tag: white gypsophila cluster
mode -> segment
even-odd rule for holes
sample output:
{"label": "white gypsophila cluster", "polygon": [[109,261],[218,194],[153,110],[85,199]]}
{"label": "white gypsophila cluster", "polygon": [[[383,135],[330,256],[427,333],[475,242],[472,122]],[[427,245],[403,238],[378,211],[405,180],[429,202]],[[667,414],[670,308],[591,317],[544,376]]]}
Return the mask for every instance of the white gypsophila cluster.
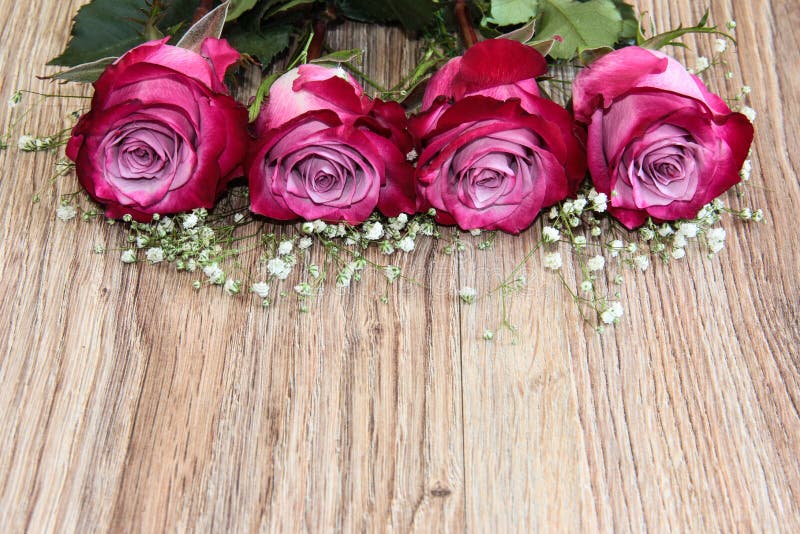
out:
{"label": "white gypsophila cluster", "polygon": [[716,38],[714,44],[714,49],[715,53],[720,54],[724,52],[727,48],[727,40],[722,38]]}
{"label": "white gypsophila cluster", "polygon": [[650,261],[647,255],[637,255],[633,260],[634,266],[641,271],[646,271],[650,265]]}
{"label": "white gypsophila cluster", "polygon": [[458,295],[461,300],[465,303],[470,304],[474,303],[477,296],[477,291],[473,288],[468,286],[464,286],[458,291]]}
{"label": "white gypsophila cluster", "polygon": [[297,245],[299,250],[305,250],[311,247],[313,243],[313,242],[312,238],[306,236],[301,238],[300,238]]}
{"label": "white gypsophila cluster", "polygon": [[196,226],[199,221],[199,217],[194,213],[190,213],[183,219],[182,225],[184,229],[190,229]]}
{"label": "white gypsophila cluster", "polygon": [[592,204],[592,210],[598,213],[604,213],[607,209],[608,196],[604,193],[598,193],[593,187],[589,193],[588,197]]}
{"label": "white gypsophila cluster", "polygon": [[752,168],[752,164],[750,159],[744,160],[744,162],[739,174],[743,181],[749,181],[751,176]]}
{"label": "white gypsophila cluster", "polygon": [[415,247],[415,241],[409,236],[407,236],[396,242],[397,248],[407,253],[412,251]]}
{"label": "white gypsophila cluster", "polygon": [[709,248],[713,254],[720,252],[723,248],[725,243],[726,233],[724,229],[720,228],[712,228],[706,233],[706,238]]}
{"label": "white gypsophila cluster", "polygon": [[160,247],[152,247],[147,250],[145,254],[147,261],[153,264],[161,262],[164,260],[164,250]]}
{"label": "white gypsophila cluster", "polygon": [[550,226],[545,226],[542,232],[543,240],[547,243],[553,243],[559,241],[561,237],[560,231]]}
{"label": "white gypsophila cluster", "polygon": [[126,249],[121,252],[120,259],[122,263],[131,264],[136,262],[136,253],[134,249]]}
{"label": "white gypsophila cluster", "polygon": [[545,254],[544,261],[544,265],[547,269],[554,270],[559,270],[563,265],[561,253],[557,252]]}
{"label": "white gypsophila cluster", "polygon": [[271,259],[267,263],[267,269],[269,274],[281,280],[287,279],[291,272],[292,266],[291,264],[286,262],[284,259],[276,257]]}
{"label": "white gypsophila cluster", "polygon": [[617,323],[624,313],[624,310],[620,302],[613,302],[601,313],[600,317],[603,323],[608,324],[613,324]]}
{"label": "white gypsophila cluster", "polygon": [[378,221],[372,221],[364,224],[362,228],[364,238],[369,241],[375,241],[379,239],[383,236],[384,232],[383,225]]}
{"label": "white gypsophila cluster", "polygon": [[591,293],[594,289],[594,283],[590,280],[585,280],[581,283],[580,287],[581,291],[585,293]]}
{"label": "white gypsophila cluster", "polygon": [[605,258],[601,255],[597,255],[587,260],[586,264],[589,271],[599,271],[603,269],[605,265]]}
{"label": "white gypsophila cluster", "polygon": [[393,282],[399,279],[402,271],[399,267],[391,265],[384,266],[384,273],[389,282]]}
{"label": "white gypsophila cluster", "polygon": [[56,217],[60,220],[65,222],[71,220],[76,216],[77,212],[76,208],[74,206],[67,204],[60,204],[56,210]]}
{"label": "white gypsophila cluster", "polygon": [[293,244],[291,240],[285,240],[280,242],[278,246],[277,251],[279,255],[283,256],[287,255],[291,253],[293,249]]}
{"label": "white gypsophila cluster", "polygon": [[210,283],[216,285],[220,285],[224,283],[226,278],[225,274],[223,270],[218,263],[215,262],[210,264],[203,267],[203,271],[204,275],[208,278]]}
{"label": "white gypsophila cluster", "polygon": [[241,281],[232,279],[227,279],[224,284],[223,289],[228,295],[233,296],[238,294],[241,290]]}
{"label": "white gypsophila cluster", "polygon": [[305,282],[302,283],[295,285],[293,289],[295,293],[301,297],[307,297],[311,295],[312,291],[311,285]]}
{"label": "white gypsophila cluster", "polygon": [[263,282],[256,282],[251,285],[251,292],[258,296],[259,298],[264,299],[269,295],[270,287],[267,283],[262,281]]}
{"label": "white gypsophila cluster", "polygon": [[700,56],[696,58],[695,67],[693,71],[696,74],[700,73],[708,69],[710,65],[708,58],[704,56]]}

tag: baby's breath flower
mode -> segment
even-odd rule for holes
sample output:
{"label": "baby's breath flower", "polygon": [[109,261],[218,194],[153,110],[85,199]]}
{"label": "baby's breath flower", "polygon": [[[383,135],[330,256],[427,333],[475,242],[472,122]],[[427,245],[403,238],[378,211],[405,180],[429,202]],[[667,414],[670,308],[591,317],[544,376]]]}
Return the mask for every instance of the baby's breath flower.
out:
{"label": "baby's breath flower", "polygon": [[752,108],[748,106],[742,106],[739,110],[739,112],[743,114],[751,123],[755,121],[757,114],[757,112]]}
{"label": "baby's breath flower", "polygon": [[319,233],[323,232],[327,227],[327,223],[321,220],[314,220],[316,221],[312,221],[314,232]]}
{"label": "baby's breath flower", "polygon": [[590,280],[586,280],[581,283],[580,288],[582,292],[589,293],[593,291],[593,282]]}
{"label": "baby's breath flower", "polygon": [[100,244],[96,244],[93,249],[96,254],[101,254],[105,253],[106,250],[104,245]]}
{"label": "baby's breath flower", "polygon": [[390,282],[394,282],[399,278],[401,274],[401,270],[398,266],[388,265],[384,269],[384,273],[386,277]]}
{"label": "baby's breath flower", "polygon": [[665,237],[673,234],[674,233],[674,229],[667,223],[663,223],[658,229],[657,231],[660,236]]}
{"label": "baby's breath flower", "polygon": [[337,275],[336,282],[337,287],[345,288],[350,286],[352,281],[353,273],[352,269],[348,265],[341,269]]}
{"label": "baby's breath flower", "polygon": [[631,254],[635,253],[638,249],[637,244],[632,242],[628,244],[626,248],[626,251]]}
{"label": "baby's breath flower", "polygon": [[677,248],[683,248],[687,245],[687,241],[685,236],[681,233],[677,233],[674,238],[673,241],[673,246]]}
{"label": "baby's breath flower", "polygon": [[287,278],[291,271],[291,265],[288,265],[283,259],[279,258],[273,258],[267,262],[267,269],[269,273],[277,278],[282,280]]}
{"label": "baby's breath flower", "polygon": [[29,135],[22,135],[18,141],[18,148],[23,151],[27,151],[28,152],[36,150],[36,140],[33,136]]}
{"label": "baby's breath flower", "polygon": [[182,225],[184,229],[190,229],[196,226],[199,221],[199,219],[197,215],[193,213],[189,213],[184,219]]}
{"label": "baby's breath flower", "polygon": [[578,214],[583,211],[587,204],[587,200],[582,197],[578,197],[573,203],[573,212],[578,213]]}
{"label": "baby's breath flower", "polygon": [[686,237],[687,238],[695,238],[699,230],[697,224],[690,222],[684,222],[680,224],[678,230],[678,234]]}
{"label": "baby's breath flower", "polygon": [[685,257],[686,254],[685,249],[681,248],[674,248],[671,253],[672,258],[676,260],[679,260]]}
{"label": "baby's breath flower", "polygon": [[696,60],[694,72],[699,73],[709,68],[710,63],[707,57],[703,56],[699,56]]}
{"label": "baby's breath flower", "polygon": [[724,229],[720,228],[713,228],[708,231],[706,236],[709,247],[711,250],[711,252],[715,254],[723,249],[726,236],[726,233]]}
{"label": "baby's breath flower", "polygon": [[481,235],[481,230],[479,229],[471,229],[469,231],[471,235],[476,237]]}
{"label": "baby's breath flower", "polygon": [[459,291],[459,298],[465,303],[470,304],[474,303],[475,299],[477,295],[477,291],[473,288],[468,286],[463,286]]}
{"label": "baby's breath flower", "polygon": [[309,221],[305,222],[301,225],[301,229],[302,233],[307,234],[311,234],[315,232],[315,227],[313,222],[307,222]]}
{"label": "baby's breath flower", "polygon": [[383,236],[384,232],[383,225],[378,221],[374,221],[372,222],[368,222],[363,225],[363,234],[364,238],[370,241],[374,241],[379,239]]}
{"label": "baby's breath flower", "polygon": [[558,216],[558,208],[555,206],[553,206],[550,210],[548,216],[551,219],[556,219]]}
{"label": "baby's breath flower", "polygon": [[733,30],[736,28],[736,24],[737,25],[735,20],[731,20],[726,23],[727,30]]}
{"label": "baby's breath flower", "polygon": [[560,238],[560,232],[556,228],[549,226],[545,226],[542,233],[544,241],[550,243],[557,242]]}
{"label": "baby's breath flower", "polygon": [[491,341],[494,337],[494,332],[490,330],[486,329],[488,330],[484,330],[483,337],[483,339],[487,341]]}
{"label": "baby's breath flower", "polygon": [[621,318],[624,313],[624,310],[622,306],[619,302],[613,302],[607,309],[602,312],[601,317],[602,322],[606,324],[612,324],[619,321],[617,320]]}
{"label": "baby's breath flower", "polygon": [[186,263],[185,267],[187,271],[192,272],[194,272],[197,268],[197,263],[195,259],[191,258],[186,262]]}
{"label": "baby's breath flower", "polygon": [[396,247],[405,252],[411,252],[415,247],[415,241],[409,236],[407,236],[402,239],[396,242]]}
{"label": "baby's breath flower", "polygon": [[597,255],[587,260],[587,268],[591,271],[598,271],[603,269],[605,265],[605,258],[601,255]]}
{"label": "baby's breath flower", "polygon": [[153,264],[158,263],[164,260],[164,250],[160,247],[151,247],[146,252],[146,260]]}
{"label": "baby's breath flower", "polygon": [[302,237],[298,242],[298,249],[303,250],[307,249],[312,246],[313,242],[313,240],[309,237]]}
{"label": "baby's breath flower", "polygon": [[279,243],[278,248],[278,254],[283,256],[291,253],[293,248],[293,243],[289,240],[284,240]]}
{"label": "baby's breath flower", "polygon": [[593,237],[597,237],[601,235],[602,234],[602,230],[600,226],[596,226],[591,229],[590,233]]}
{"label": "baby's breath flower", "polygon": [[123,263],[130,264],[136,262],[136,252],[132,249],[125,249],[121,254],[120,259]]}
{"label": "baby's breath flower", "polygon": [[225,281],[223,288],[225,292],[229,295],[233,296],[237,294],[241,291],[241,281],[237,280],[229,279]]}
{"label": "baby's breath flower", "polygon": [[741,93],[744,95],[748,95],[750,94],[752,90],[750,86],[746,85],[743,85],[741,89]]}
{"label": "baby's breath flower", "polygon": [[648,228],[643,228],[639,231],[641,236],[644,241],[648,241],[652,240],[655,236],[655,232],[652,229]]}
{"label": "baby's breath flower", "polygon": [[244,220],[245,216],[244,214],[240,213],[235,213],[233,217],[234,223],[238,224],[242,222]]}
{"label": "baby's breath flower", "polygon": [[431,217],[435,217],[437,213],[436,209],[432,207],[427,210],[427,215]]}
{"label": "baby's breath flower", "polygon": [[602,213],[606,211],[607,207],[607,203],[608,199],[606,193],[597,193],[592,199],[592,207],[595,212]]}
{"label": "baby's breath flower", "polygon": [[650,262],[648,256],[644,255],[639,255],[634,258],[634,264],[639,270],[644,271],[648,269]]}
{"label": "baby's breath flower", "polygon": [[562,266],[562,258],[560,252],[553,252],[545,255],[544,260],[544,265],[547,269],[554,270],[559,270]]}
{"label": "baby's breath flower", "polygon": [[319,266],[315,264],[310,264],[307,269],[310,275],[314,278],[319,278],[320,274]]}
{"label": "baby's breath flower", "polygon": [[76,216],[77,212],[74,206],[67,204],[61,204],[56,210],[56,215],[58,219],[65,222],[72,219]]}
{"label": "baby's breath flower", "polygon": [[204,267],[203,272],[212,284],[218,285],[222,284],[225,280],[225,274],[217,262],[211,264]]}
{"label": "baby's breath flower", "polygon": [[752,164],[750,159],[744,160],[744,162],[739,174],[743,181],[748,181],[750,178],[752,170]]}
{"label": "baby's breath flower", "polygon": [[722,53],[727,49],[727,41],[726,39],[718,38],[717,40],[716,38],[714,45],[714,49],[715,53],[721,54]]}
{"label": "baby's breath flower", "polygon": [[577,248],[583,248],[587,245],[587,240],[585,236],[579,235],[580,236],[575,236],[573,240],[573,245]]}
{"label": "baby's breath flower", "polygon": [[738,214],[739,218],[743,220],[750,220],[752,217],[752,211],[750,208],[744,207]]}
{"label": "baby's breath flower", "polygon": [[412,162],[417,159],[418,155],[416,150],[415,149],[411,149],[406,155],[406,160],[410,162]]}
{"label": "baby's breath flower", "polygon": [[311,286],[307,283],[304,282],[297,285],[293,288],[296,293],[301,297],[306,297],[310,296],[312,291]]}
{"label": "baby's breath flower", "polygon": [[757,209],[753,214],[751,220],[757,223],[763,221],[764,217],[764,213],[762,209]]}
{"label": "baby's breath flower", "polygon": [[379,245],[379,249],[382,253],[386,255],[390,255],[394,253],[395,249],[391,242],[387,240],[383,240]]}

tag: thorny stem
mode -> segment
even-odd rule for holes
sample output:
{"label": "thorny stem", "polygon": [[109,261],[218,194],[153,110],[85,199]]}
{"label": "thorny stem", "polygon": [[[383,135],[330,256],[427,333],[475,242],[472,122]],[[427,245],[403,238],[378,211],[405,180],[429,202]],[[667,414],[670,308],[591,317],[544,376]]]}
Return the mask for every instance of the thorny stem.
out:
{"label": "thorny stem", "polygon": [[459,25],[464,43],[466,49],[470,48],[478,42],[477,36],[475,30],[470,21],[466,4],[466,0],[456,0],[454,8],[455,15]]}

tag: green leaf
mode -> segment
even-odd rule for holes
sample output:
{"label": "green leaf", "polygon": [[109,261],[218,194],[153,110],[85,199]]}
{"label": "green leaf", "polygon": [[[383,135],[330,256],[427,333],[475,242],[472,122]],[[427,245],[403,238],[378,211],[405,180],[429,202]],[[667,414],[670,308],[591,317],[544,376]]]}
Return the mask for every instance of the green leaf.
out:
{"label": "green leaf", "polygon": [[251,122],[255,121],[259,114],[264,101],[272,85],[284,72],[276,72],[264,78],[261,83],[251,104],[248,109],[249,117],[249,121]]}
{"label": "green leaf", "polygon": [[686,46],[675,40],[687,34],[696,33],[703,33],[714,34],[725,37],[736,45],[736,40],[730,35],[717,29],[717,26],[707,26],[708,16],[708,9],[702,18],[695,26],[684,28],[680,26],[676,29],[659,34],[638,43],[640,47],[656,50],[668,45],[675,46]]}
{"label": "green leaf", "polygon": [[613,46],[618,40],[622,31],[622,16],[612,0],[590,0],[586,2],[580,2],[573,0],[541,0],[542,13],[540,26],[536,36],[539,39],[547,39],[559,35],[563,40],[554,46],[550,54],[554,59],[573,59],[581,50]]}
{"label": "green leaf", "polygon": [[242,14],[251,9],[255,6],[258,0],[231,0],[229,9],[226,20],[228,21],[232,21],[236,19],[242,15]]}
{"label": "green leaf", "polygon": [[363,50],[359,49],[351,49],[347,50],[336,51],[313,60],[309,63],[330,63],[334,64],[349,63],[353,61],[360,63],[363,57]]}
{"label": "green leaf", "polygon": [[491,17],[488,21],[501,26],[508,26],[528,22],[538,14],[539,4],[539,0],[492,0],[491,5]]}
{"label": "green leaf", "polygon": [[83,64],[67,69],[46,77],[46,79],[54,79],[71,82],[84,83],[92,83],[97,80],[106,68],[118,58],[114,57],[108,57],[89,63]]}
{"label": "green leaf", "polygon": [[277,14],[288,11],[295,8],[299,6],[313,4],[318,0],[291,0],[286,3],[276,7],[267,14],[266,17],[269,18]]}
{"label": "green leaf", "polygon": [[348,18],[364,22],[376,22],[380,23],[399,22],[409,31],[418,31],[433,23],[436,7],[433,0],[338,0],[340,11]]}
{"label": "green leaf", "polygon": [[291,34],[293,30],[293,26],[283,25],[267,27],[258,32],[248,30],[241,28],[235,28],[226,36],[232,46],[241,53],[248,54],[252,56],[256,56],[264,67],[270,64],[274,58],[288,47]]}
{"label": "green leaf", "polygon": [[[63,53],[50,61],[48,65],[74,66],[89,63],[103,58],[119,56],[135,46],[145,41],[145,28],[149,26],[152,31],[158,31],[150,25],[147,14],[149,10],[146,0],[93,0],[79,10],[74,20],[71,40]],[[163,0],[164,9],[159,16],[161,25],[165,28],[176,24],[181,21],[190,19],[197,3],[186,0]]]}
{"label": "green leaf", "polygon": [[622,29],[620,39],[635,39],[639,28],[639,21],[636,16],[634,7],[621,0],[614,0],[614,3],[622,17]]}

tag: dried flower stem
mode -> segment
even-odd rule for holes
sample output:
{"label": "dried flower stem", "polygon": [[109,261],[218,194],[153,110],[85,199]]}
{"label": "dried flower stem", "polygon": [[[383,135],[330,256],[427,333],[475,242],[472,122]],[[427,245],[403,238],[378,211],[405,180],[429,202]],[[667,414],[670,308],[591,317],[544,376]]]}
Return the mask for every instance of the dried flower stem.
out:
{"label": "dried flower stem", "polygon": [[466,0],[456,0],[454,8],[455,15],[459,25],[464,43],[465,48],[470,48],[478,42],[477,36],[475,30],[470,21],[466,4]]}

